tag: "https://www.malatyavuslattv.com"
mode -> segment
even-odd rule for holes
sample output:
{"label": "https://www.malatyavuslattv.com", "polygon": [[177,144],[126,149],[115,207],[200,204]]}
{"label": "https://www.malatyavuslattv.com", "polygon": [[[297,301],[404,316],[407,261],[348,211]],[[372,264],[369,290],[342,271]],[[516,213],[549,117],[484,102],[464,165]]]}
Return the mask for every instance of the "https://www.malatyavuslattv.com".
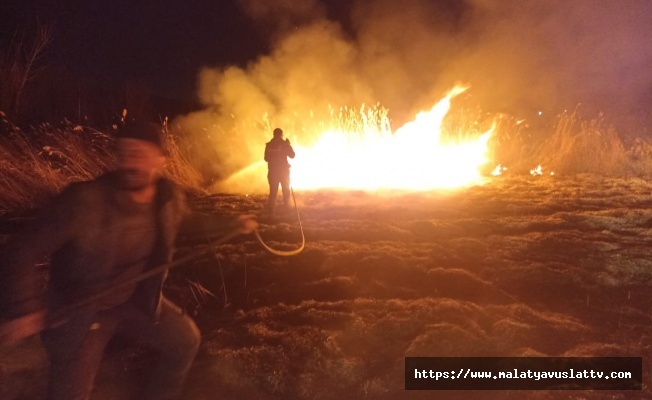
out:
{"label": "https://www.malatyavuslattv.com", "polygon": [[574,390],[642,390],[642,358],[637,357],[469,357],[406,357],[405,384],[407,390]]}

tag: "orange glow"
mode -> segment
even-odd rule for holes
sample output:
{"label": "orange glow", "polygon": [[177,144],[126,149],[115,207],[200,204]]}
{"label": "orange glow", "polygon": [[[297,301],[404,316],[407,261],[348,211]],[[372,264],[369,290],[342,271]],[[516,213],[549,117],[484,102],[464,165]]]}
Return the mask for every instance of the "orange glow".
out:
{"label": "orange glow", "polygon": [[[446,189],[482,184],[485,180],[479,170],[488,162],[487,145],[493,131],[493,127],[485,133],[457,140],[442,138],[442,123],[451,106],[451,100],[467,88],[456,87],[428,111],[418,113],[415,119],[392,132],[385,110],[377,108],[362,109],[358,112],[346,109],[340,110],[339,117],[331,115],[330,128],[324,129],[310,145],[289,134],[297,157],[289,160],[291,165],[291,183],[293,188],[308,190],[325,188],[361,190],[376,190],[389,189],[412,190]],[[267,188],[265,161],[257,161],[214,186],[214,191],[245,192],[265,192]]]}
{"label": "orange glow", "polygon": [[334,188],[371,190],[378,189],[396,189],[419,190],[462,187],[481,183],[483,179],[479,170],[487,161],[487,144],[493,128],[476,138],[462,142],[447,142],[441,139],[442,122],[450,108],[452,98],[467,89],[457,86],[428,111],[417,114],[414,120],[405,124],[392,133],[389,124],[368,124],[358,134],[339,130],[330,130],[323,133],[314,145],[305,147],[298,143],[294,146],[298,157],[292,161],[292,185],[299,189]]}

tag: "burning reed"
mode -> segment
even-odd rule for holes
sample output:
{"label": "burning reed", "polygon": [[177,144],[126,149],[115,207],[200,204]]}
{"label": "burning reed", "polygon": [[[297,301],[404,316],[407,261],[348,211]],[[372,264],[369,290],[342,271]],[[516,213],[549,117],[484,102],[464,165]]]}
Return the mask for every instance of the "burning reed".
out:
{"label": "burning reed", "polygon": [[[600,116],[586,121],[575,112],[561,114],[547,125],[506,115],[491,115],[478,110],[465,109],[452,111],[442,122],[442,139],[461,143],[479,135],[493,124],[494,128],[487,143],[487,162],[480,170],[487,175],[499,164],[508,168],[509,174],[526,174],[538,165],[549,171],[565,175],[588,173],[609,176],[652,176],[652,143],[632,132],[627,133],[633,140],[627,140]],[[91,179],[112,168],[115,160],[112,151],[112,129],[102,131],[74,124],[66,119],[59,125],[45,123],[23,130],[11,124],[2,113],[3,134],[0,139],[0,209],[4,211],[34,208],[45,198],[59,191],[71,182]],[[163,124],[169,156],[165,175],[185,188],[202,191],[214,176],[215,169],[230,161],[228,152],[237,147],[242,150],[239,156],[249,160],[240,162],[240,166],[259,164],[266,133],[273,125],[266,115],[256,122],[236,121],[229,127],[212,126]],[[329,107],[328,115],[324,119],[314,116],[286,121],[293,138],[305,150],[316,144],[324,132],[337,132],[363,138],[371,129],[379,136],[393,136],[388,110],[378,105],[356,109],[351,107]],[[447,173],[447,170],[437,171],[414,171],[415,175]],[[253,180],[264,180],[265,173],[255,170]],[[257,132],[258,142],[251,142],[251,132]],[[210,150],[213,154],[208,167],[206,153]],[[309,154],[300,152],[299,156],[306,158]],[[246,174],[248,182],[252,182],[250,174]],[[228,178],[228,173],[218,179]]]}

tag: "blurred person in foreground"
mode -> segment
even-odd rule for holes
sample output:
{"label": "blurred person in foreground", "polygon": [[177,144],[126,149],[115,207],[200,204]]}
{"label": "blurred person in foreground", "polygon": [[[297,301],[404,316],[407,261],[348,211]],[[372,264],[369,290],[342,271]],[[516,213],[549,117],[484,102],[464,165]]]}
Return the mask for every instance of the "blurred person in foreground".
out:
{"label": "blurred person in foreground", "polygon": [[283,196],[283,203],[286,210],[289,208],[290,190],[290,165],[287,158],[295,158],[295,153],[290,143],[289,139],[284,139],[283,129],[277,128],[273,130],[273,137],[266,145],[264,159],[268,164],[268,179],[270,190],[267,208],[270,213],[274,213],[279,184],[281,185]]}
{"label": "blurred person in foreground", "polygon": [[[199,347],[200,333],[194,322],[179,308],[162,295],[162,286],[167,274],[161,274],[132,285],[122,287],[70,316],[67,321],[57,326],[46,326],[48,313],[79,301],[127,279],[135,277],[147,270],[171,261],[177,235],[186,231],[197,231],[197,223],[204,222],[204,231],[250,233],[257,229],[257,222],[247,215],[237,219],[215,218],[208,224],[206,216],[190,218],[182,190],[160,175],[166,160],[160,126],[143,122],[134,122],[126,125],[116,141],[117,169],[91,181],[72,184],[48,204],[36,219],[10,240],[0,254],[0,304],[5,318],[10,321],[3,326],[4,339],[11,342],[40,332],[50,362],[48,400],[81,400],[90,398],[94,381],[107,343],[116,334],[124,335],[158,352],[161,356],[140,399],[179,399],[184,381]],[[35,264],[46,256],[52,256],[45,296],[39,288]]]}

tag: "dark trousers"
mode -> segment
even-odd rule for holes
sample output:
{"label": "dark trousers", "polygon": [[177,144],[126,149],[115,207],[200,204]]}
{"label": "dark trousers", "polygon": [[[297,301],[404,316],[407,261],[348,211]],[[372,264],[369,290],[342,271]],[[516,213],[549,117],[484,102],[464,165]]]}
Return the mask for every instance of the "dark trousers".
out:
{"label": "dark trousers", "polygon": [[183,383],[197,352],[200,341],[200,333],[193,321],[183,311],[168,300],[163,299],[160,317],[157,321],[130,305],[124,305],[96,314],[78,318],[62,326],[43,333],[43,341],[49,357],[50,365],[48,400],[86,400],[90,398],[96,374],[99,368],[106,345],[115,334],[125,335],[151,348],[160,354],[159,361],[152,372],[144,393],[138,398],[149,399],[179,399]]}
{"label": "dark trousers", "polygon": [[270,190],[269,198],[268,203],[268,209],[273,210],[275,205],[278,192],[279,183],[281,185],[283,196],[283,201],[285,206],[290,206],[290,172],[288,168],[287,170],[273,171],[268,171],[268,179]]}

